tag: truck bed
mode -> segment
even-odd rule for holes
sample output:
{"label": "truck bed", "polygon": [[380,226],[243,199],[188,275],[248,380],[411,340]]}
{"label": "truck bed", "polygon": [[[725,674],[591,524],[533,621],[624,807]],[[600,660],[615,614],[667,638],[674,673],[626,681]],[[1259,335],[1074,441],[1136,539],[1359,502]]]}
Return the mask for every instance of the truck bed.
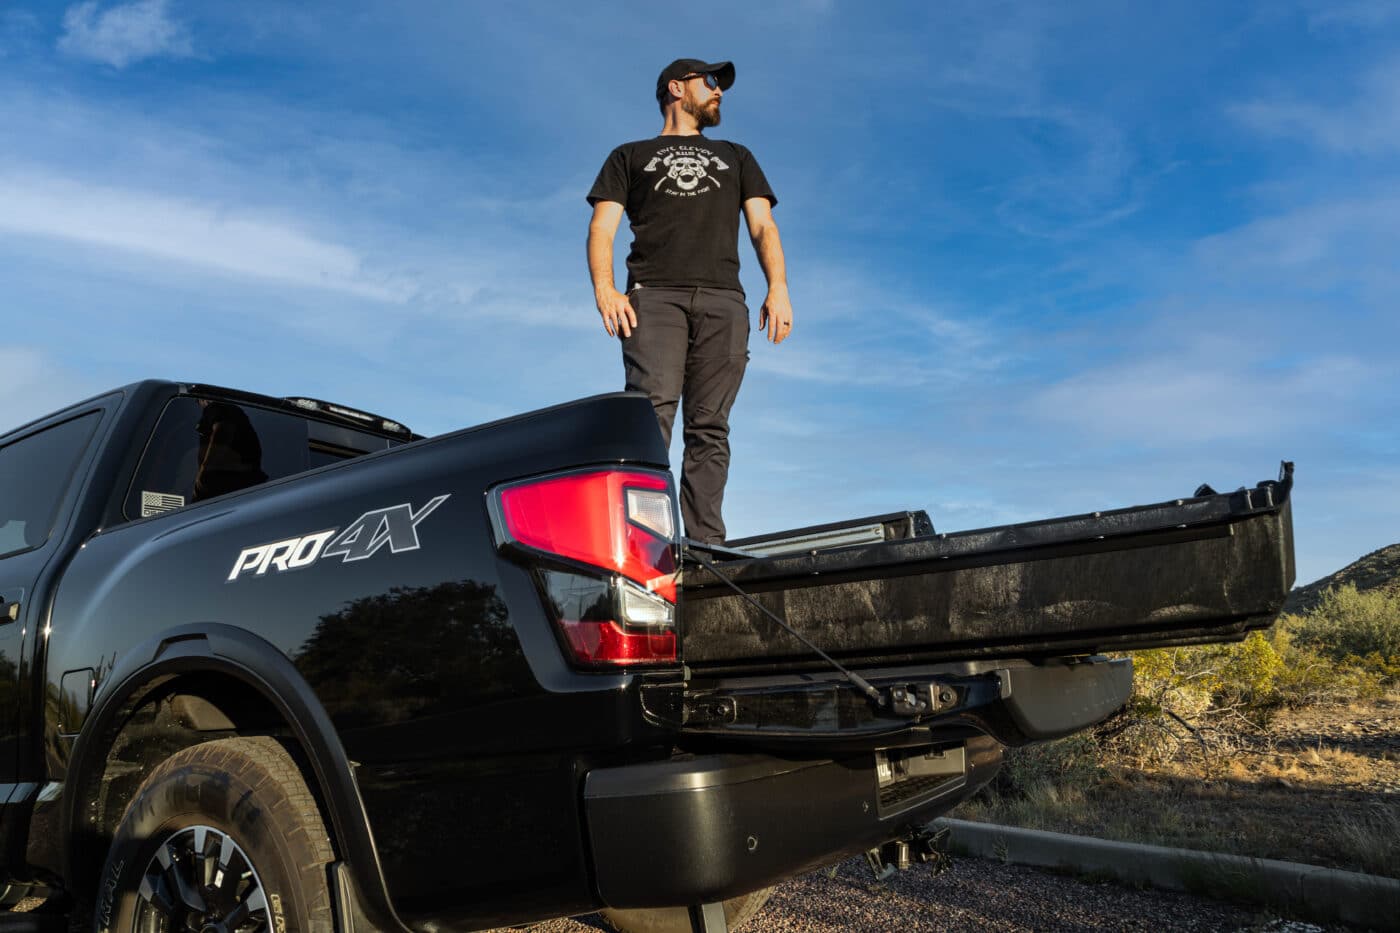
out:
{"label": "truck bed", "polygon": [[[1035,658],[1233,640],[1274,621],[1295,577],[1291,515],[1292,463],[1284,463],[1278,480],[1224,494],[1213,493],[1148,505],[1020,524],[759,557],[719,552],[714,567],[726,577],[830,654],[856,664],[1008,657]],[[682,652],[691,667],[715,670],[784,662],[789,666],[817,665],[808,649],[739,597],[711,571],[691,563],[683,575]],[[907,527],[917,532],[929,526],[911,521]]]}

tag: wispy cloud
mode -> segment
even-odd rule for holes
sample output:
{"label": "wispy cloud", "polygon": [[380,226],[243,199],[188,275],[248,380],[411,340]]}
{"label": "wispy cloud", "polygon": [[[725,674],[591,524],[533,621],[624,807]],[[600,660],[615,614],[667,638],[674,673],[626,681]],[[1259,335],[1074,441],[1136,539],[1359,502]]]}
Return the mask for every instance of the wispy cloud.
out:
{"label": "wispy cloud", "polygon": [[1197,241],[1190,256],[1200,270],[1208,271],[1217,282],[1235,286],[1242,285],[1259,296],[1286,289],[1291,295],[1326,293],[1340,288],[1351,292],[1347,299],[1372,301],[1389,316],[1394,300],[1400,293],[1400,270],[1393,261],[1400,244],[1400,197],[1392,183],[1376,183],[1365,197],[1336,197],[1302,205],[1246,223],[1234,229]]}
{"label": "wispy cloud", "polygon": [[104,63],[119,69],[143,60],[159,57],[188,57],[194,53],[188,30],[170,16],[168,0],[136,0],[100,11],[98,0],[88,0],[68,8],[64,16],[64,31],[58,42],[59,50],[74,57]]}
{"label": "wispy cloud", "polygon": [[[1174,351],[1165,358],[1134,358],[1102,370],[1086,372],[1045,388],[1030,400],[1027,413],[1034,420],[1057,424],[1103,442],[1137,445],[1149,449],[1217,441],[1285,436],[1300,429],[1315,429],[1323,425],[1379,375],[1355,357],[1320,358],[1292,365],[1237,359],[1225,356],[1189,359]],[[1239,407],[1246,398],[1267,401],[1245,412]]]}
{"label": "wispy cloud", "polygon": [[1353,27],[1370,29],[1400,22],[1400,5],[1391,0],[1307,0],[1304,4],[1309,24],[1315,28],[1336,27]]}
{"label": "wispy cloud", "polygon": [[406,285],[368,274],[362,256],[340,244],[317,237],[281,220],[230,207],[145,192],[95,185],[39,172],[23,173],[11,171],[0,174],[0,200],[6,207],[0,214],[0,230],[30,236],[49,237],[123,250],[201,266],[229,274],[342,292],[382,301],[403,301],[409,293]]}
{"label": "wispy cloud", "polygon": [[1400,60],[1391,60],[1371,69],[1357,83],[1355,90],[1339,100],[1325,101],[1301,99],[1287,94],[1240,103],[1229,108],[1228,112],[1243,124],[1266,136],[1293,138],[1326,150],[1348,154],[1373,155],[1392,153],[1400,148]]}
{"label": "wispy cloud", "polygon": [[[1007,352],[991,349],[994,341],[990,328],[980,329],[894,296],[887,303],[874,298],[869,306],[840,320],[824,320],[820,310],[796,319],[801,332],[777,348],[763,343],[755,320],[750,366],[752,370],[816,385],[894,389],[918,387],[922,392],[947,391],[974,381],[992,378],[1010,362]],[[803,321],[809,316],[817,318],[811,326],[804,326]]]}
{"label": "wispy cloud", "polygon": [[1119,128],[1103,115],[1080,113],[1058,107],[1006,112],[1024,136],[1037,141],[1022,158],[1022,173],[1002,186],[1002,199],[996,211],[1003,222],[1015,232],[1034,237],[1059,238],[1102,228],[1131,215],[1142,207],[1137,159]]}

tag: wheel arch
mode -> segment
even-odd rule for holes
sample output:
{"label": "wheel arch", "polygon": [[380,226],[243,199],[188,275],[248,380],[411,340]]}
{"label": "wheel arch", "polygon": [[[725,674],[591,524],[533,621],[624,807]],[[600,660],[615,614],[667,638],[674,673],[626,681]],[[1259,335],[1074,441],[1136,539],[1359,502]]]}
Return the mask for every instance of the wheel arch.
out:
{"label": "wheel arch", "polygon": [[[135,714],[168,697],[188,698],[184,713],[207,729],[284,728],[306,770],[306,780],[323,807],[341,864],[333,872],[337,886],[349,881],[354,891],[339,891],[340,911],[362,914],[360,924],[350,917],[340,920],[342,930],[366,924],[372,928],[407,931],[390,902],[372,834],[350,763],[328,714],[309,685],[286,656],[269,642],[246,630],[222,623],[185,625],[156,635],[123,654],[114,670],[105,678],[70,755],[62,799],[61,830],[64,841],[64,877],[71,893],[96,891],[111,832],[130,798],[104,799],[104,786],[111,781],[108,758]],[[251,707],[233,705],[251,700]]]}

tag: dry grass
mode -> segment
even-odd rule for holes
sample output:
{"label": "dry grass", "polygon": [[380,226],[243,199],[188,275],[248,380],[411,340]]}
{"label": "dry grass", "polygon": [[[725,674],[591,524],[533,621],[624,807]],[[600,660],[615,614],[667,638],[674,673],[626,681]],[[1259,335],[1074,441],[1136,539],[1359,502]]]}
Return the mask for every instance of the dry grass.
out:
{"label": "dry grass", "polygon": [[1012,752],[996,782],[961,811],[967,818],[1123,840],[1297,861],[1400,878],[1400,585],[1360,592],[1353,585],[1324,590],[1306,616],[1284,616],[1267,632],[1253,632],[1239,643],[1150,650],[1134,654],[1134,692],[1124,712],[1094,732]]}
{"label": "dry grass", "polygon": [[1295,861],[1400,878],[1400,716],[1400,694],[1393,692],[1377,701],[1280,713],[1267,731],[1213,735],[1206,749],[1194,742],[1181,743],[1173,755],[1146,762],[1094,746],[1081,736],[1057,751],[1054,743],[1022,757],[1011,778],[961,807],[957,817],[1127,841]]}

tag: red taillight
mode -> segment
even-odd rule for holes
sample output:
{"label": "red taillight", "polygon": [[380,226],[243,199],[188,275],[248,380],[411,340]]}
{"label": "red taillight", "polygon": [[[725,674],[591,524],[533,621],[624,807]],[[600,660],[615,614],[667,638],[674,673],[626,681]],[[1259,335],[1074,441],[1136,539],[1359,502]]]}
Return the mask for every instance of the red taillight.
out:
{"label": "red taillight", "polygon": [[669,476],[662,474],[620,469],[574,473],[527,481],[500,488],[495,494],[495,511],[501,536],[507,543],[602,570],[604,577],[584,577],[550,571],[544,574],[545,593],[564,639],[576,661],[586,664],[626,665],[676,661],[674,620],[677,535]]}
{"label": "red taillight", "polygon": [[588,622],[561,620],[560,625],[567,642],[578,660],[589,663],[621,664],[625,665],[660,662],[672,662],[676,660],[676,637],[674,628],[655,632],[645,631],[631,631],[612,621]]}
{"label": "red taillight", "polygon": [[675,541],[630,519],[627,490],[662,492],[669,501],[669,481],[664,475],[620,470],[569,474],[505,487],[499,491],[500,514],[509,537],[518,544],[618,573],[675,603]]}

